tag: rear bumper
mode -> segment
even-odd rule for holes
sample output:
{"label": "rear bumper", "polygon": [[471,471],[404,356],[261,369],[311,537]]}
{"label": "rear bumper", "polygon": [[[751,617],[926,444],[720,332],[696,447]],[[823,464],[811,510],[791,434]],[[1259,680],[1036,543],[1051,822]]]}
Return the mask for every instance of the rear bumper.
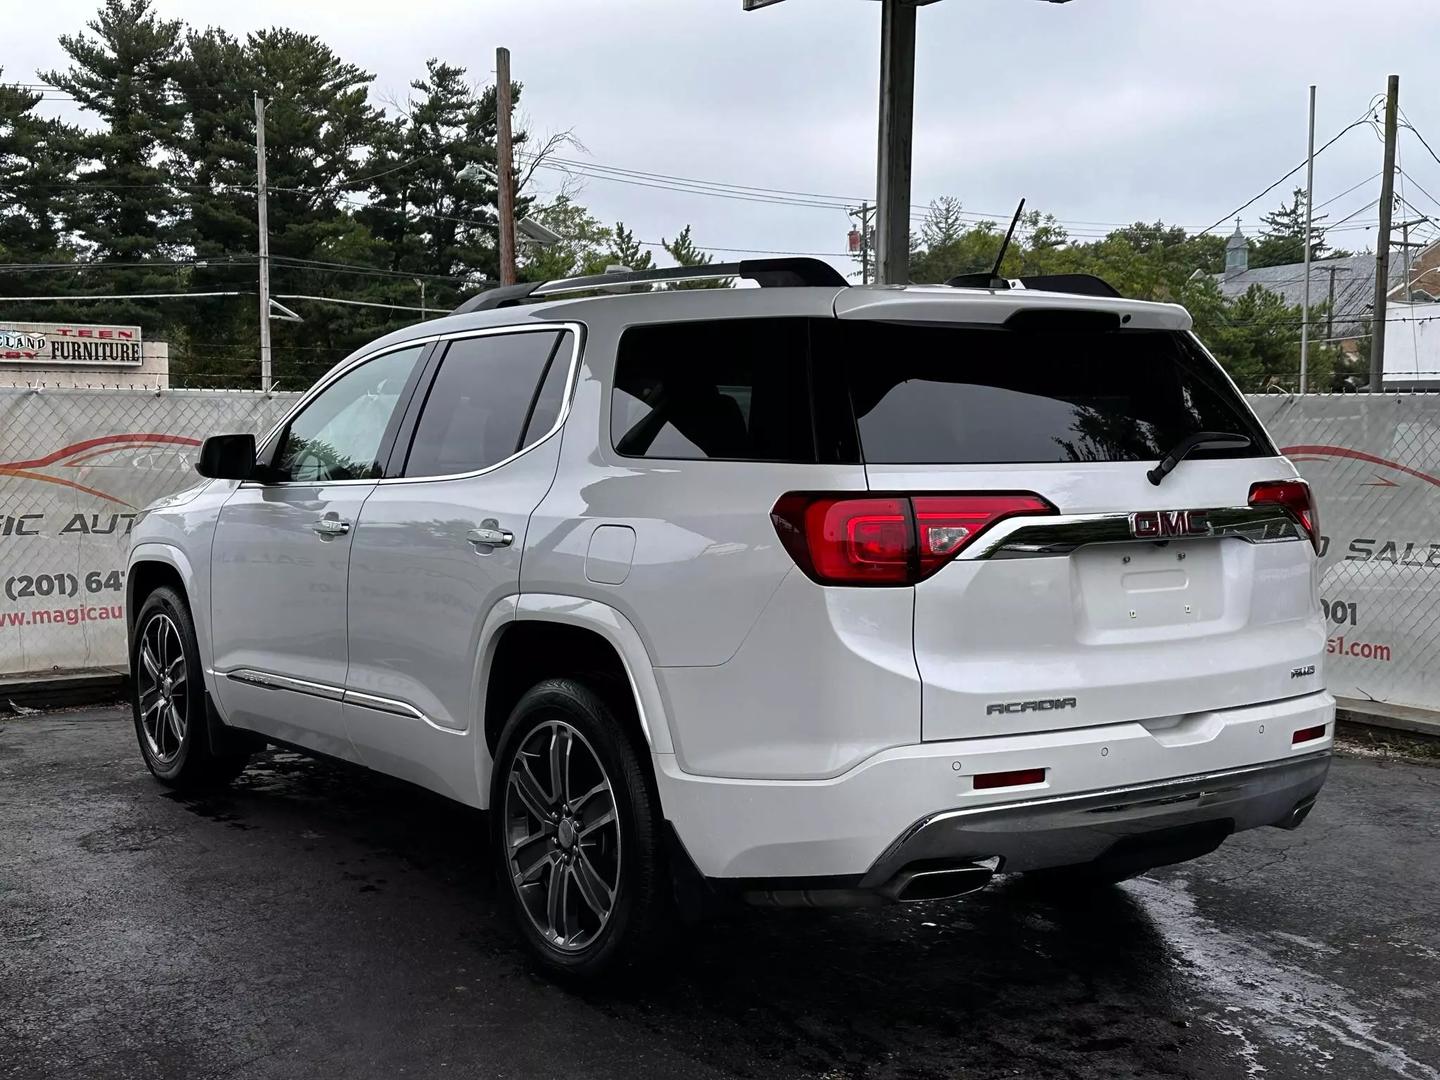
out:
{"label": "rear bumper", "polygon": [[978,861],[999,856],[999,871],[1016,872],[1093,862],[1123,842],[1194,825],[1229,821],[1232,832],[1268,825],[1296,828],[1308,813],[1328,773],[1332,752],[1328,749],[1287,760],[1100,791],[1032,799],[996,806],[943,811],[917,821],[892,843],[863,877],[861,888],[882,886],[907,866],[923,860]]}
{"label": "rear bumper", "polygon": [[[1313,796],[1324,780],[1333,739],[1334,699],[1324,692],[1280,701],[1151,723],[1131,722],[1070,730],[918,744],[884,750],[837,777],[820,780],[763,780],[693,775],[680,770],[674,755],[654,755],[662,807],[692,863],[708,879],[832,879],[852,886],[884,880],[908,861],[1002,857],[1006,872],[1087,862],[1126,836],[1211,820],[1232,820],[1233,831],[1285,822],[1296,805]],[[972,778],[980,773],[1046,768],[1045,783],[1012,790],[976,790]],[[1294,731],[1327,724],[1325,737],[1292,747]]]}

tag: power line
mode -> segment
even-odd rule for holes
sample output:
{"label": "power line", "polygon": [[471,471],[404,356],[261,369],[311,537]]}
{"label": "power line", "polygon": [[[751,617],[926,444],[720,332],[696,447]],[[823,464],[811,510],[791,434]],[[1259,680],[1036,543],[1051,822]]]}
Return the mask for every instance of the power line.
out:
{"label": "power line", "polygon": [[[1268,194],[1306,166],[1308,157],[1257,194],[1233,210],[1223,216],[1209,227],[1201,231],[1198,235],[1205,235],[1235,216]],[[1340,132],[1314,152],[1317,157],[1337,142],[1347,133],[1357,127],[1373,121],[1373,109],[1367,111],[1361,118],[1343,128]]]}

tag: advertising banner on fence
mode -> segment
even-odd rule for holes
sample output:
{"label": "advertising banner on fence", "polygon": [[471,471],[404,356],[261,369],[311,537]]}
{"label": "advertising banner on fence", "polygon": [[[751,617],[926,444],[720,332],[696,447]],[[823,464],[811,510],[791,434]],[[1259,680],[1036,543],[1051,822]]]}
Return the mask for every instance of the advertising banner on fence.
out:
{"label": "advertising banner on fence", "polygon": [[1329,630],[1326,682],[1336,695],[1440,710],[1440,494],[1440,395],[1351,395],[1257,396],[1250,400],[1279,445],[1315,489],[1323,538],[1320,591]]}
{"label": "advertising banner on fence", "polygon": [[241,391],[47,390],[0,389],[0,675],[125,665],[124,576],[130,529],[138,512],[150,501],[198,482],[193,465],[200,444],[209,433],[268,430],[296,398],[291,394],[266,395]]}

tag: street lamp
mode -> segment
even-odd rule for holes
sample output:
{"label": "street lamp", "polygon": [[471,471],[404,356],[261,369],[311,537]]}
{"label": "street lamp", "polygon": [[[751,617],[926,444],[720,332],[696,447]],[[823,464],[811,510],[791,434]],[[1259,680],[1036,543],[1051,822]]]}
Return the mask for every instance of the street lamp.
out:
{"label": "street lamp", "polygon": [[[877,282],[901,285],[909,281],[909,227],[913,141],[916,8],[937,0],[882,0],[881,58],[877,179]],[[742,0],[743,10],[750,11],[771,6],[784,0]],[[1069,0],[1045,0],[1051,3],[1065,3]]]}

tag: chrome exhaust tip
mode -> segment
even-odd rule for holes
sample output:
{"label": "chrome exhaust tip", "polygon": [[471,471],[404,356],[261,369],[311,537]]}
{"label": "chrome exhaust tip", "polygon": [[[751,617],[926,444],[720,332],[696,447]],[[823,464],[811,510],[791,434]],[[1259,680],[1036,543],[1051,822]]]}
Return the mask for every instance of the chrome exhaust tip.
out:
{"label": "chrome exhaust tip", "polygon": [[983,889],[990,883],[999,865],[999,857],[957,866],[902,870],[878,891],[893,901],[905,903],[954,899]]}

